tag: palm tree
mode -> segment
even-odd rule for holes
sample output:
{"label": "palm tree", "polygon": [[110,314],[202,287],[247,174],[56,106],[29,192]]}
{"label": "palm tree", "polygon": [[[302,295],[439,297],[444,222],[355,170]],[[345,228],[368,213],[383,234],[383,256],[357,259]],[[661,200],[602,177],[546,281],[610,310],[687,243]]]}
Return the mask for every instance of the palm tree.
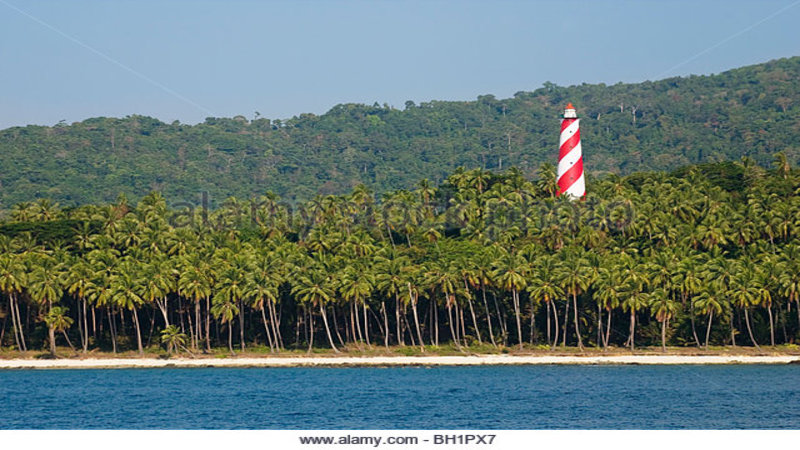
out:
{"label": "palm tree", "polygon": [[126,260],[117,267],[117,272],[111,279],[110,289],[111,291],[111,301],[117,306],[128,310],[132,312],[137,342],[137,350],[140,355],[144,353],[143,348],[140,326],[138,315],[138,308],[145,303],[141,295],[144,291],[144,285],[138,277],[137,269],[132,261]]}
{"label": "palm tree", "polygon": [[79,315],[79,325],[82,349],[85,354],[88,350],[88,330],[87,307],[87,293],[93,283],[94,273],[90,264],[83,258],[77,257],[72,260],[67,270],[65,286],[68,293],[76,298],[80,304]]}
{"label": "palm tree", "polygon": [[72,325],[73,319],[68,316],[68,308],[59,306],[53,306],[45,317],[45,321],[49,328],[53,329],[54,331],[62,333],[67,343],[73,351],[75,350],[69,339],[68,335],[66,334],[66,330]]}
{"label": "palm tree", "polygon": [[577,296],[588,288],[592,281],[592,275],[589,269],[587,260],[575,252],[569,250],[565,259],[559,268],[557,274],[560,285],[565,292],[572,296],[574,313],[574,322],[578,345],[582,351],[583,347],[578,317],[579,313],[577,300]]}
{"label": "palm tree", "polygon": [[745,265],[740,270],[732,279],[731,288],[730,292],[734,305],[743,310],[747,329],[751,341],[756,348],[760,348],[754,337],[751,326],[748,311],[750,307],[758,303],[758,291],[755,287],[755,274],[753,269]]}
{"label": "palm tree", "polygon": [[519,349],[523,348],[522,328],[521,324],[519,292],[527,286],[526,275],[529,269],[528,263],[521,255],[510,252],[503,252],[501,256],[496,263],[496,269],[492,274],[500,288],[512,292],[512,299],[515,312]]}
{"label": "palm tree", "polygon": [[[297,296],[300,301],[312,307],[318,307],[324,323],[328,340],[331,347],[335,353],[340,353],[333,341],[328,323],[326,311],[326,304],[332,301],[334,296],[334,290],[330,278],[318,264],[314,264],[304,270],[302,275],[298,276],[295,286],[292,289],[292,294]],[[313,336],[313,327],[311,332]]]}
{"label": "palm tree", "polygon": [[724,301],[720,294],[724,291],[720,291],[709,287],[702,291],[694,299],[694,308],[701,313],[708,316],[708,320],[704,347],[708,349],[710,335],[714,314],[721,314],[723,310]]}
{"label": "palm tree", "polygon": [[[63,273],[62,272],[63,266],[52,257],[44,255],[34,255],[30,262],[34,267],[30,274],[30,283],[28,287],[29,294],[34,301],[43,307],[46,307],[48,314],[60,299],[63,293],[62,280]],[[48,324],[49,349],[51,357],[56,357],[55,328],[50,324]]]}
{"label": "palm tree", "polygon": [[497,249],[494,245],[481,251],[474,251],[469,260],[471,269],[468,273],[468,281],[473,289],[479,289],[481,293],[482,301],[485,310],[487,326],[491,343],[495,348],[497,346],[493,330],[492,317],[488,305],[486,294],[487,287],[492,285],[494,281],[492,275],[492,267],[493,263],[496,259]]}
{"label": "palm tree", "polygon": [[156,304],[161,312],[164,319],[165,327],[170,326],[168,298],[170,294],[175,291],[175,274],[176,270],[171,263],[162,256],[155,256],[153,259],[143,265],[142,271],[142,275],[144,291],[142,296],[145,301],[150,304]]}
{"label": "palm tree", "polygon": [[630,332],[628,340],[628,344],[632,351],[635,347],[634,343],[635,337],[636,312],[648,306],[650,299],[648,293],[644,290],[650,283],[646,266],[630,257],[623,257],[619,267],[626,274],[625,279],[624,297],[621,303],[622,309],[630,313]]}
{"label": "palm tree", "polygon": [[185,349],[186,340],[187,336],[181,332],[179,327],[175,325],[170,325],[161,331],[161,342],[167,345],[167,351],[170,356],[175,351],[181,348]]}
{"label": "palm tree", "polygon": [[625,297],[625,293],[626,285],[624,275],[620,270],[611,263],[608,267],[600,270],[595,292],[594,296],[598,303],[598,305],[607,311],[606,326],[605,333],[600,332],[603,336],[603,347],[607,348],[609,344],[611,327],[612,311],[620,306],[620,299]]}
{"label": "palm tree", "polygon": [[[438,290],[443,294],[449,319],[448,323],[450,328],[451,336],[455,345],[461,350],[461,344],[458,337],[458,326],[455,322],[459,319],[457,309],[454,321],[453,309],[458,307],[456,295],[460,281],[460,277],[455,272],[450,265],[448,261],[439,259],[431,262],[425,268],[424,283],[431,288],[432,291]],[[438,345],[438,329],[434,329],[434,345]],[[433,312],[436,313],[436,307]],[[432,294],[431,299],[434,298]]]}
{"label": "palm tree", "polygon": [[[211,266],[203,256],[198,252],[193,252],[185,257],[182,261],[181,268],[177,283],[178,291],[181,295],[185,296],[193,301],[195,305],[196,338],[192,337],[192,344],[195,349],[202,335],[201,330],[201,325],[202,321],[200,317],[201,301],[205,300],[206,304],[207,314],[210,309],[210,298],[212,294],[213,275]],[[205,350],[210,352],[210,339],[209,334],[210,330],[209,321],[207,320],[205,326],[205,339],[206,345]]]}
{"label": "palm tree", "polygon": [[[396,340],[399,345],[405,345],[402,329],[402,320],[400,312],[400,295],[407,287],[405,280],[405,269],[408,263],[407,259],[403,257],[392,255],[380,259],[376,268],[376,288],[388,296],[394,297],[395,301],[396,323]],[[385,314],[385,306],[382,307]],[[387,331],[387,343],[388,341],[388,329]]]}
{"label": "palm tree", "polygon": [[19,313],[18,296],[27,286],[27,274],[24,264],[19,256],[15,254],[3,253],[0,256],[0,291],[8,296],[9,300],[9,309],[12,319],[12,326],[14,330],[14,335],[17,347],[19,351],[27,351],[24,334],[22,327],[22,321]]}
{"label": "palm tree", "polygon": [[[367,268],[364,263],[350,265],[345,268],[339,280],[339,284],[338,288],[341,296],[347,301],[351,303],[351,326],[357,335],[359,340],[363,338],[367,345],[371,345],[368,333],[367,306],[366,300],[371,294],[374,288],[375,280],[371,272]],[[363,308],[363,331],[359,315],[359,307]]]}
{"label": "palm tree", "polygon": [[[553,342],[553,348],[558,340],[558,319],[555,310],[554,299],[563,297],[565,293],[560,284],[558,278],[558,268],[553,258],[546,255],[538,258],[533,261],[533,269],[528,280],[527,290],[532,300],[532,311],[537,305],[533,303],[534,299],[543,301],[547,306],[548,311],[547,320],[547,333],[548,344],[550,344],[551,335],[550,322],[550,309],[552,305],[554,313],[553,316],[555,320],[555,332],[556,338]],[[531,337],[533,340],[533,326],[531,332]]]}
{"label": "palm tree", "polygon": [[252,300],[250,306],[260,311],[268,343],[271,351],[277,351],[280,347],[274,318],[268,323],[265,310],[269,310],[271,315],[272,309],[268,306],[277,301],[279,281],[275,276],[275,268],[272,257],[265,255],[260,255],[257,259],[254,269],[247,274],[247,285],[246,290],[248,295]]}
{"label": "palm tree", "polygon": [[651,293],[650,308],[657,321],[661,324],[661,333],[662,351],[666,353],[666,330],[670,321],[678,311],[678,304],[671,299],[667,291],[663,288],[658,288]]}
{"label": "palm tree", "polygon": [[[219,274],[216,293],[214,294],[212,312],[217,319],[222,319],[222,323],[227,324],[228,328],[228,348],[233,355],[232,340],[232,326],[233,314],[241,315],[240,302],[245,297],[247,285],[246,272],[243,268],[236,264],[229,264],[224,266]],[[241,349],[244,350],[245,346],[243,333],[244,325],[240,320],[241,338]]]}

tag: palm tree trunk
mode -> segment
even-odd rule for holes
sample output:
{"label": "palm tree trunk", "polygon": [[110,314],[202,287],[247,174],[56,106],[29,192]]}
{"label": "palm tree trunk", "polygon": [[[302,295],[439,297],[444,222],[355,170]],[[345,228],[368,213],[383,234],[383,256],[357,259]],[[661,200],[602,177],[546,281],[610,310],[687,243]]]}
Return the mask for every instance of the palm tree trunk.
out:
{"label": "palm tree trunk", "polygon": [[551,320],[550,301],[546,301],[546,336],[547,346],[551,345]]}
{"label": "palm tree trunk", "polygon": [[205,331],[205,335],[206,351],[211,351],[210,340],[210,315],[211,317],[210,310],[210,296],[206,296],[206,310]]}
{"label": "palm tree trunk", "polygon": [[396,336],[397,344],[402,346],[405,345],[404,338],[401,328],[401,321],[400,306],[399,297],[397,293],[395,293],[395,300],[396,322],[396,328],[397,334]]}
{"label": "palm tree trunk", "polygon": [[665,346],[666,338],[666,320],[662,320],[661,323],[661,334],[662,348],[662,352],[666,353],[666,344]]}
{"label": "palm tree trunk", "polygon": [[518,338],[518,343],[519,349],[523,349],[523,341],[521,325],[520,308],[519,299],[518,294],[516,289],[512,289],[512,297],[515,310],[516,321]]}
{"label": "palm tree trunk", "polygon": [[266,317],[264,305],[262,303],[262,307],[258,309],[260,309],[262,320],[264,327],[267,340],[271,352],[274,352],[275,350],[272,337],[270,332],[270,328]]}
{"label": "palm tree trunk", "polygon": [[244,306],[242,301],[240,298],[239,303],[239,314],[240,336],[240,343],[241,351],[244,352],[245,348],[245,335]]}
{"label": "palm tree trunk", "polygon": [[199,299],[195,299],[195,321],[196,327],[195,333],[193,337],[193,349],[197,351],[202,334],[202,330],[201,309]]}
{"label": "palm tree trunk", "polygon": [[413,316],[414,317],[417,334],[421,351],[424,352],[425,350],[418,315],[417,305],[417,301],[418,297],[414,296],[416,297],[411,300]]}
{"label": "palm tree trunk", "polygon": [[431,300],[434,312],[434,345],[438,347],[439,345],[439,329],[438,310],[438,306],[434,300]]}
{"label": "palm tree trunk", "polygon": [[630,349],[633,350],[635,349],[635,343],[634,345],[635,335],[635,309],[631,308],[630,313],[631,311],[630,318],[630,334],[629,338],[630,342]]}
{"label": "palm tree trunk", "polygon": [[578,344],[580,350],[584,349],[582,342],[582,338],[581,336],[578,317],[577,296],[575,291],[573,291],[574,321]]}
{"label": "palm tree trunk", "polygon": [[[78,303],[77,314],[77,321],[79,333],[80,343],[82,349],[84,346],[84,327],[82,318],[81,307],[81,299],[77,298]],[[2,342],[2,337],[0,337],[0,342]]]}
{"label": "palm tree trunk", "polygon": [[[333,329],[335,333],[340,344],[344,347],[345,343],[339,331],[339,329],[337,319],[336,309],[335,305],[332,305],[333,313],[332,312],[333,324]],[[346,327],[346,319],[345,321],[345,329]],[[347,333],[347,330],[344,331]]]}
{"label": "palm tree trunk", "polygon": [[709,313],[707,328],[705,339],[705,348],[708,349],[709,343],[710,334],[713,318],[713,311],[712,309]]}
{"label": "palm tree trunk", "polygon": [[467,340],[466,335],[465,324],[464,313],[464,309],[457,305],[457,312],[460,316],[459,320],[461,328],[461,337],[465,346],[469,346],[469,342]]}
{"label": "palm tree trunk", "polygon": [[698,347],[702,346],[701,345],[696,331],[695,322],[694,306],[693,305],[690,300],[690,319],[692,332],[697,346]]}
{"label": "palm tree trunk", "polygon": [[139,354],[143,354],[142,340],[138,315],[136,308],[133,308],[133,319],[135,327],[136,334],[137,340],[137,346]]}
{"label": "palm tree trunk", "polygon": [[365,336],[365,340],[368,346],[371,347],[371,343],[369,335],[369,324],[367,312],[368,312],[366,302],[364,302],[363,307],[364,330]]}
{"label": "palm tree trunk", "polygon": [[53,327],[49,325],[48,329],[49,349],[50,354],[52,357],[56,357],[55,331]]}
{"label": "palm tree trunk", "polygon": [[361,330],[360,321],[356,319],[358,318],[357,301],[357,297],[350,305],[350,314],[351,328],[353,331],[354,336],[354,340],[359,343],[363,343],[363,335]]}
{"label": "palm tree trunk", "polygon": [[481,289],[483,302],[486,314],[488,328],[490,340],[493,346],[497,347],[494,336],[491,317],[486,297],[485,288],[482,281],[481,284]]}
{"label": "palm tree trunk", "polygon": [[304,306],[304,313],[307,312],[309,318],[308,323],[309,321],[308,330],[309,335],[308,342],[308,353],[311,353],[313,347],[314,337],[314,328],[313,315],[309,309]]}
{"label": "palm tree trunk", "polygon": [[469,296],[467,297],[474,328],[475,329],[475,333],[478,340],[479,344],[482,344],[482,340],[480,331],[478,326],[477,321],[476,315],[473,306],[473,304],[470,297]]}
{"label": "palm tree trunk", "polygon": [[12,295],[14,302],[14,308],[16,312],[16,322],[18,329],[21,346],[21,351],[26,352],[27,350],[27,346],[25,341],[23,324],[22,323],[21,316],[19,308],[19,301],[13,293]]}
{"label": "palm tree trunk", "polygon": [[109,325],[112,341],[112,345],[113,353],[117,353],[117,343],[115,325],[112,316],[111,312],[111,308],[106,308]]}
{"label": "palm tree trunk", "polygon": [[84,336],[82,340],[83,349],[83,353],[87,353],[88,349],[88,336],[89,338],[87,315],[87,302],[85,298],[83,298],[82,301],[83,316],[84,332]]}
{"label": "palm tree trunk", "polygon": [[455,330],[453,324],[453,320],[452,307],[448,305],[447,308],[449,320],[448,321],[451,333],[451,337],[457,348],[461,349],[460,343],[458,342]]}
{"label": "palm tree trunk", "polygon": [[601,347],[602,335],[602,304],[598,303],[597,324],[596,345],[597,349]]}
{"label": "palm tree trunk", "polygon": [[389,328],[388,319],[388,314],[386,310],[385,302],[383,299],[381,302],[381,311],[383,316],[384,322],[384,335],[385,347],[387,348],[389,347],[389,343],[388,326]]}
{"label": "palm tree trunk", "polygon": [[169,327],[170,323],[169,324],[168,311],[168,300],[166,296],[164,296],[163,299],[159,300],[157,298],[156,303],[162,314],[164,318],[165,323],[165,327]]}
{"label": "palm tree trunk", "polygon": [[15,342],[19,352],[23,352],[23,348],[20,342],[19,326],[17,323],[17,317],[15,311],[16,307],[15,306],[15,300],[13,294],[8,297],[10,298],[9,309],[11,314],[12,322],[12,326],[14,333]]}
{"label": "palm tree trunk", "polygon": [[91,310],[92,314],[92,334],[96,341],[97,338],[97,327],[96,310],[95,306],[92,306]]}
{"label": "palm tree trunk", "polygon": [[75,348],[71,342],[65,330],[61,330],[64,337],[68,345],[74,353],[75,349]]}
{"label": "palm tree trunk", "polygon": [[339,351],[335,345],[332,337],[328,323],[327,316],[325,309],[321,301],[320,300],[319,305],[320,312],[323,320],[330,346],[334,351],[335,353],[339,353]]}
{"label": "palm tree trunk", "polygon": [[770,334],[771,346],[775,346],[774,320],[772,311],[771,304],[770,304],[767,309],[768,313],[770,329]]}
{"label": "palm tree trunk", "polygon": [[552,305],[552,309],[554,324],[554,338],[552,344],[552,348],[550,349],[554,349],[558,345],[559,329],[559,322],[557,314],[557,309],[553,299],[551,299],[550,302]]}
{"label": "palm tree trunk", "polygon": [[569,315],[570,303],[568,298],[567,298],[565,311],[565,315],[563,323],[563,334],[562,347],[566,347],[566,341],[568,329],[568,323]]}
{"label": "palm tree trunk", "polygon": [[232,340],[232,327],[233,323],[232,319],[227,321],[228,335],[228,347],[231,355],[235,355],[235,353],[233,349]]}
{"label": "palm tree trunk", "polygon": [[612,310],[608,310],[607,313],[607,322],[603,345],[604,345],[604,349],[607,349],[609,345],[610,341],[610,336],[612,315]]}
{"label": "palm tree trunk", "polygon": [[760,350],[760,347],[754,338],[751,327],[749,318],[748,309],[744,308],[745,319],[748,332],[750,338],[755,347]]}
{"label": "palm tree trunk", "polygon": [[493,291],[493,299],[498,319],[500,324],[503,342],[504,346],[508,344],[508,338],[507,325],[506,321],[505,316],[501,314],[499,304],[497,299],[497,295]]}
{"label": "palm tree trunk", "polygon": [[190,345],[192,349],[195,349],[196,340],[195,339],[196,337],[195,332],[194,321],[192,317],[192,314],[188,313],[186,315],[187,324],[188,322],[190,341]]}
{"label": "palm tree trunk", "polygon": [[277,312],[275,308],[275,302],[271,300],[267,304],[269,309],[270,317],[270,323],[272,327],[273,332],[273,336],[275,340],[276,349],[281,350],[284,348],[282,337],[280,331],[280,317]]}

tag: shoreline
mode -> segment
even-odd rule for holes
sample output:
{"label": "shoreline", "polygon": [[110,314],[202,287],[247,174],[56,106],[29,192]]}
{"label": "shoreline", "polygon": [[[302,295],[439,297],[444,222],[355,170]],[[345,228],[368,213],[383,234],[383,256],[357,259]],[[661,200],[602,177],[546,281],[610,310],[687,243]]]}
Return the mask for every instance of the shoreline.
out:
{"label": "shoreline", "polygon": [[510,365],[698,365],[751,364],[800,364],[800,356],[690,355],[635,355],[613,356],[523,356],[501,355],[468,355],[466,356],[395,356],[355,357],[345,356],[323,357],[253,357],[231,358],[172,358],[168,359],[146,358],[44,359],[0,359],[0,369],[81,369],[146,368],[236,368],[259,367],[269,368],[286,367],[350,367],[455,366]]}

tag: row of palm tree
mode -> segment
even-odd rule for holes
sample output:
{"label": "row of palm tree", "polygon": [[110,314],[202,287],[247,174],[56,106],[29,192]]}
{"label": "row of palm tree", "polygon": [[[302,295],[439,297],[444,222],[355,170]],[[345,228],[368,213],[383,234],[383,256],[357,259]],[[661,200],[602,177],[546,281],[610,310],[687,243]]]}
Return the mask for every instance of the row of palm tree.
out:
{"label": "row of palm tree", "polygon": [[[169,209],[162,195],[152,192],[133,207],[123,196],[114,203],[65,209],[46,200],[14,206],[0,232],[0,343],[25,351],[46,347],[54,356],[60,341],[85,353],[91,349],[143,351],[163,341],[169,350],[210,351],[223,344],[232,352],[261,344],[276,352],[288,348],[360,348],[396,345],[426,348],[449,344],[461,350],[475,344],[498,346],[594,346],[679,345],[775,345],[795,342],[800,332],[800,178],[779,154],[775,170],[762,169],[745,159],[722,177],[740,182],[731,189],[700,166],[681,176],[653,173],[590,180],[589,197],[579,203],[557,196],[552,166],[543,166],[533,182],[514,169],[499,174],[481,170],[459,170],[437,187],[424,180],[414,188],[375,197],[364,185],[343,196],[322,196],[301,205],[285,205],[272,193],[246,202],[231,197],[216,211]],[[52,231],[70,225],[67,234]]]}

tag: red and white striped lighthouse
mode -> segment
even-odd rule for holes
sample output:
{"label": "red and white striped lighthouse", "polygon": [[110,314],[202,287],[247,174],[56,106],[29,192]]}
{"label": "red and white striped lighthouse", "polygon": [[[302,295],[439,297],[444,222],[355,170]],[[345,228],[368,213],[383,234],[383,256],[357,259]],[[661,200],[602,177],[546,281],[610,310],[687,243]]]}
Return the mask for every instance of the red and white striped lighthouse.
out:
{"label": "red and white striped lighthouse", "polygon": [[574,199],[585,197],[585,185],[581,145],[580,138],[579,121],[575,109],[570,102],[566,107],[561,125],[559,156],[557,175],[558,195],[565,194]]}

